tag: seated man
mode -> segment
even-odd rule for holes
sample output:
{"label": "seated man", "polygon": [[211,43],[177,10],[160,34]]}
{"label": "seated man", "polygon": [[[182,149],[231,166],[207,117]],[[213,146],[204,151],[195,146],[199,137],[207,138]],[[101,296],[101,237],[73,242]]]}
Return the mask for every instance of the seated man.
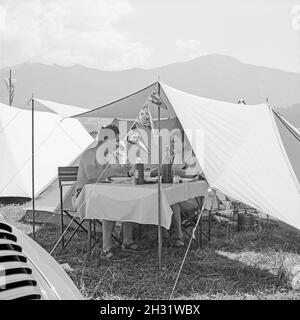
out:
{"label": "seated man", "polygon": [[[80,159],[76,185],[76,197],[77,197],[85,184],[96,183],[105,181],[107,178],[115,176],[131,176],[130,172],[131,166],[126,164],[117,164],[113,155],[108,153],[107,149],[111,149],[112,153],[116,150],[117,142],[119,134],[119,130],[117,126],[113,125],[108,125],[100,130],[97,136],[95,144],[83,153]],[[109,258],[113,256],[112,250],[112,233],[115,225],[115,221],[109,221],[103,220],[103,255]],[[139,249],[137,245],[132,238],[132,223],[128,222],[123,222],[123,241],[122,248],[129,248],[133,250]],[[114,157],[118,157],[117,153]],[[110,162],[109,166],[106,165]]]}

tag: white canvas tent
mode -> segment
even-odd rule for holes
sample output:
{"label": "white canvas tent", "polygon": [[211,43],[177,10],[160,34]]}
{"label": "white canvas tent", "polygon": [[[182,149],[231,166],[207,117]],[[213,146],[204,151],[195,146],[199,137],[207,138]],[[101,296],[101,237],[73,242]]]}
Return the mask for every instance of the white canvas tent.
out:
{"label": "white canvas tent", "polygon": [[[42,191],[46,189],[57,176],[57,167],[68,165],[73,162],[92,141],[91,137],[76,119],[63,119],[59,116],[52,113],[44,112],[35,112],[35,197],[38,197]],[[31,111],[10,107],[0,103],[0,197],[26,197],[31,198],[31,177],[32,171],[31,167],[32,133]]]}
{"label": "white canvas tent", "polygon": [[87,109],[75,106],[72,106],[51,101],[42,99],[34,98],[35,102],[36,102],[45,106],[51,111],[55,113],[60,116],[60,117],[65,118],[71,117],[77,114],[82,113],[87,111]]}
{"label": "white canvas tent", "polygon": [[[237,200],[256,208],[295,227],[300,229],[300,145],[298,140],[267,104],[243,106],[200,97],[180,91],[160,82],[161,96],[167,107],[167,111],[162,109],[161,117],[165,118],[177,116],[188,137],[207,179],[210,186]],[[146,101],[158,84],[154,83],[138,92],[109,104],[78,115],[82,117],[110,118],[116,116],[125,119],[134,119]]]}
{"label": "white canvas tent", "polygon": [[[35,104],[35,108],[38,110],[52,112],[58,115],[63,118],[69,118],[75,115],[86,112],[90,110],[85,108],[63,104],[43,99],[34,98]],[[110,119],[104,118],[106,119],[90,118],[82,117],[78,119],[83,126],[88,132],[92,134],[96,134],[97,130],[102,126],[106,125],[114,119]]]}

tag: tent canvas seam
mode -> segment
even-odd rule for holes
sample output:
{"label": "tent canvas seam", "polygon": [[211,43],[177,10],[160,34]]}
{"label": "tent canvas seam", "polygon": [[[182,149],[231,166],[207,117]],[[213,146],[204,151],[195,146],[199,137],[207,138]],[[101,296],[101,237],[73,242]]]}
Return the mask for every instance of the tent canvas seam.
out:
{"label": "tent canvas seam", "polygon": [[217,178],[215,181],[216,184],[221,176],[222,177],[224,173],[235,157],[244,144],[244,142],[249,135],[252,134],[253,131],[256,127],[257,120],[259,121],[262,116],[264,115],[260,114],[259,115],[256,119],[256,121],[253,121],[253,125],[251,127],[244,136],[239,147],[235,150],[234,154],[227,163],[225,167],[224,167],[222,172]]}

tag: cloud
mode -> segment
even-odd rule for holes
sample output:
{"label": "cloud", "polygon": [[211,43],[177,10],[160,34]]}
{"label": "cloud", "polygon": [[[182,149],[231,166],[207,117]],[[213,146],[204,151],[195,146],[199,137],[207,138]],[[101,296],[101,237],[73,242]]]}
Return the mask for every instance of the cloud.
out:
{"label": "cloud", "polygon": [[131,15],[135,11],[127,0],[29,0],[25,1],[21,0],[10,1],[4,0],[1,7],[5,9],[6,23],[2,38],[3,54],[2,59],[10,64],[27,60],[66,65],[79,64],[105,69],[121,69],[142,66],[149,58],[151,54],[149,49],[140,42],[134,39],[132,35],[119,29],[118,24],[123,18]]}
{"label": "cloud", "polygon": [[200,41],[194,40],[182,40],[180,39],[176,41],[176,46],[181,49],[185,50],[188,54],[188,57],[192,59],[198,57],[198,56],[208,54],[202,50],[200,45],[201,45]]}
{"label": "cloud", "polygon": [[6,11],[4,7],[0,5],[0,30],[3,29],[3,30],[6,29]]}

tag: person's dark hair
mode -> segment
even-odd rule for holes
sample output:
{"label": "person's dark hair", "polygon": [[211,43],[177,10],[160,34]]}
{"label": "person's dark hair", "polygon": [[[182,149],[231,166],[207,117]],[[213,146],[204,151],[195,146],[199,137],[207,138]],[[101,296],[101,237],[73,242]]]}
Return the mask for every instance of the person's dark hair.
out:
{"label": "person's dark hair", "polygon": [[109,139],[113,139],[117,137],[119,134],[119,130],[117,126],[113,124],[111,124],[101,128],[100,133],[99,133],[101,137],[100,140],[101,142],[102,138],[104,142],[105,141]]}
{"label": "person's dark hair", "polygon": [[110,124],[106,126],[101,129],[106,129],[114,131],[115,135],[119,135],[119,129],[116,125],[112,124]]}

